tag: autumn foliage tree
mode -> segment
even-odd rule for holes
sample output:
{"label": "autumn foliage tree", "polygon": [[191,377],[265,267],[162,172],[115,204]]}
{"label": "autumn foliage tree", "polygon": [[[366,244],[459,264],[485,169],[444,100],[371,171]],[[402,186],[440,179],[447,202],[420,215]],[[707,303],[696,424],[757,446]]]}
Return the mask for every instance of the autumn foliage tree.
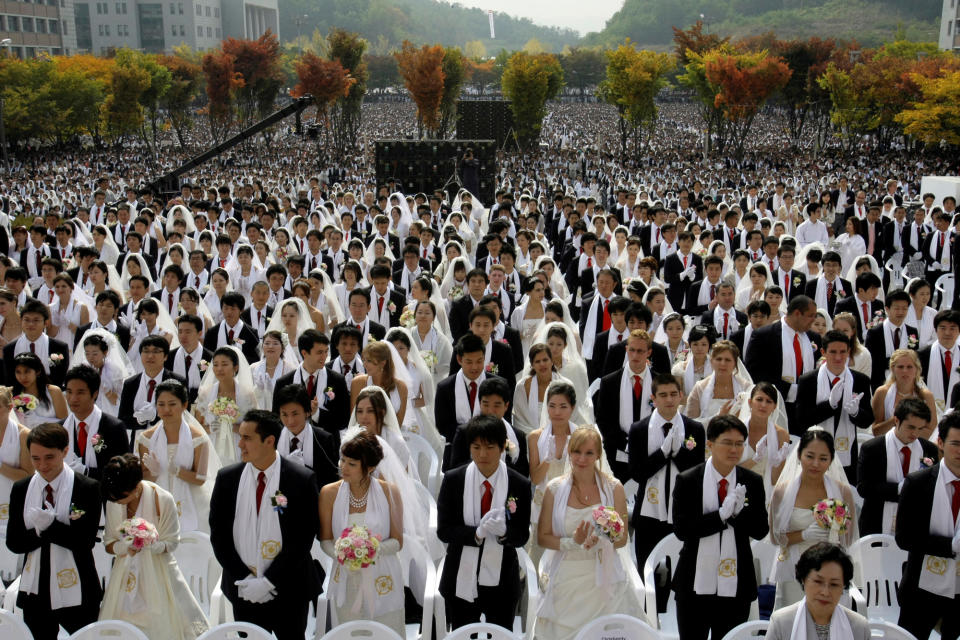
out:
{"label": "autumn foliage tree", "polygon": [[422,138],[425,131],[432,135],[439,129],[441,116],[440,109],[444,91],[444,75],[442,66],[445,50],[439,45],[424,45],[418,49],[408,41],[404,41],[401,50],[395,53],[400,74],[417,107],[418,130]]}
{"label": "autumn foliage tree", "polygon": [[470,71],[469,76],[477,88],[478,94],[483,95],[487,86],[496,82],[498,77],[495,67],[496,63],[496,59],[490,58],[486,60],[470,59],[466,60]]}
{"label": "autumn foliage tree", "polygon": [[333,107],[331,115],[335,145],[340,154],[357,147],[362,117],[362,105],[369,75],[364,57],[367,47],[367,42],[357,34],[340,29],[332,29],[327,38],[327,47],[329,58],[338,61],[355,81],[349,89],[347,95],[338,99]]}
{"label": "autumn foliage tree", "polygon": [[440,124],[437,134],[437,138],[446,138],[455,122],[456,116],[456,107],[464,84],[469,78],[471,67],[467,64],[467,60],[458,48],[447,47],[444,52],[443,60],[441,65],[444,77],[443,84],[443,93],[440,106]]}
{"label": "autumn foliage tree", "polygon": [[285,81],[285,75],[282,68],[280,47],[277,36],[268,29],[265,33],[255,40],[228,38],[220,45],[223,53],[233,58],[233,70],[242,77],[243,83],[236,91],[236,100],[240,126],[245,127],[253,123],[254,119],[260,119],[272,112],[280,89]]}
{"label": "autumn foliage tree", "polygon": [[[356,82],[337,60],[325,60],[307,50],[295,64],[295,69],[299,82],[293,89],[292,96],[299,97],[308,94],[312,96],[316,107],[315,121],[322,126],[324,143],[329,144],[331,137],[330,109],[337,100],[347,95],[350,89]],[[317,137],[317,145],[320,152],[321,138]]]}
{"label": "autumn foliage tree", "polygon": [[927,145],[937,146],[942,142],[953,147],[960,147],[960,111],[957,107],[960,102],[960,71],[953,70],[940,77],[930,78],[915,73],[913,79],[919,88],[921,99],[912,103],[896,116],[896,121],[903,126],[905,134],[913,137]]}
{"label": "autumn foliage tree", "polygon": [[639,157],[643,128],[653,129],[657,115],[657,109],[654,99],[657,94],[667,83],[666,76],[675,66],[674,58],[667,54],[635,49],[628,40],[616,49],[607,51],[606,77],[600,84],[598,94],[602,99],[616,107],[618,111],[621,142],[621,155],[626,157],[628,140],[633,137],[635,155]]}
{"label": "autumn foliage tree", "polygon": [[225,137],[234,120],[236,108],[235,104],[237,91],[244,86],[244,79],[234,66],[234,57],[219,50],[214,50],[204,55],[201,66],[206,82],[206,91],[208,102],[206,109],[208,118],[211,136],[216,143],[221,142]]}
{"label": "autumn foliage tree", "polygon": [[526,149],[538,141],[543,119],[546,114],[545,106],[547,101],[557,95],[563,86],[564,78],[562,67],[556,57],[551,54],[530,54],[520,50],[512,55],[506,65],[501,80],[501,84],[504,95],[511,101],[511,108],[514,118],[514,126],[518,143]]}

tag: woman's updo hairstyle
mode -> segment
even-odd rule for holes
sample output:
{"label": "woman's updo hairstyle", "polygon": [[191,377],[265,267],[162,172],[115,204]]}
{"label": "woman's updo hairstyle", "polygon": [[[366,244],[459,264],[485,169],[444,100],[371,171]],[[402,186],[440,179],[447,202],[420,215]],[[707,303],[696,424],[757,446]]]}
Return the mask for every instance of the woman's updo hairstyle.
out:
{"label": "woman's updo hairstyle", "polygon": [[801,435],[799,444],[797,448],[797,456],[799,459],[804,450],[813,442],[819,440],[825,444],[830,454],[831,462],[835,457],[835,445],[833,436],[831,434],[820,427],[811,427]]}
{"label": "woman's updo hairstyle", "polygon": [[349,440],[343,443],[341,447],[341,456],[353,459],[360,461],[361,467],[365,475],[378,465],[384,456],[382,448],[376,436],[366,431],[362,431]]}
{"label": "woman's updo hairstyle", "polygon": [[101,492],[104,498],[115,502],[127,496],[143,479],[143,473],[140,459],[131,452],[112,457],[103,469],[100,482]]}

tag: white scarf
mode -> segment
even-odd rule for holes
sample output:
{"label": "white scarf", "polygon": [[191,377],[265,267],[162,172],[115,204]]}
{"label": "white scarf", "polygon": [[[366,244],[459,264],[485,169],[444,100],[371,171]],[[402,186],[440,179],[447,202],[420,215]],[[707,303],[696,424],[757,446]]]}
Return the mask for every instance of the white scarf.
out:
{"label": "white scarf", "polygon": [[[842,609],[840,605],[837,605],[833,612],[829,625],[830,629],[829,640],[847,640],[854,637],[847,615]],[[793,623],[790,638],[801,640],[807,639],[807,621],[809,617],[805,596],[800,602]]]}
{"label": "white scarf", "polygon": [[[81,583],[73,551],[50,542],[49,561],[50,608],[55,609],[78,606],[82,603]],[[65,463],[62,470],[63,477],[54,497],[56,520],[66,525],[70,524],[70,511],[74,482],[74,472]],[[40,581],[41,557],[42,548],[38,548],[26,555],[20,583],[20,591],[32,595],[37,595]],[[36,524],[28,514],[31,507],[46,508],[43,492],[48,483],[36,471],[29,482],[25,498],[23,517],[25,528],[35,528]]]}
{"label": "white scarf", "polygon": [[[277,443],[277,449],[280,455],[291,461],[313,469],[313,433],[310,425],[305,425],[301,432],[296,436],[286,427],[282,430]],[[299,450],[290,453],[290,444],[294,436],[298,438]]]}
{"label": "white scarf", "polygon": [[[494,537],[484,537],[482,547],[463,546],[456,581],[456,596],[469,602],[474,602],[478,595],[477,586],[495,586],[499,585],[503,552],[503,547]],[[480,495],[479,491],[481,474],[475,463],[471,462],[465,471],[465,487],[463,501],[463,519],[466,526],[477,528],[481,519]],[[492,477],[493,491],[491,509],[503,509],[507,498],[509,480],[505,463],[500,461],[497,470]]]}
{"label": "white scarf", "polygon": [[[778,509],[774,515],[775,536],[784,536],[790,529],[790,519],[795,505],[801,482],[801,477],[798,473],[786,486]],[[795,579],[794,572],[795,563],[801,552],[796,544],[786,548],[782,546],[781,551],[771,570],[770,582],[781,582]],[[844,500],[840,487],[829,475],[824,475],[823,480],[827,498],[837,500]],[[791,455],[795,454],[791,449]]]}
{"label": "white scarf", "polygon": [[[83,463],[88,469],[94,469],[98,467],[93,443],[93,439],[98,431],[99,424],[102,418],[102,411],[99,407],[94,406],[93,410],[85,420],[87,431],[87,441],[85,444],[85,449]],[[65,420],[63,425],[70,437],[70,441],[64,462],[69,465],[75,461],[79,457],[74,449],[74,441],[80,439],[72,437],[79,421],[78,421],[72,411]]]}
{"label": "white scarf", "polygon": [[[700,401],[700,408],[701,414],[699,418],[704,418],[713,399],[714,390],[716,378],[716,374],[714,373],[706,378],[707,382],[701,394]],[[731,374],[734,395],[730,402],[735,402],[740,393],[743,391],[746,385],[742,383],[736,374]]]}
{"label": "white scarf", "polygon": [[[552,423],[548,421],[546,425],[542,429],[537,441],[537,449],[540,462],[551,462],[559,459],[555,457],[556,449],[556,439],[552,430]],[[566,446],[562,448],[560,460],[565,463],[568,457],[568,451]],[[569,424],[571,435],[575,429],[575,425]],[[546,479],[541,484],[546,485]]]}
{"label": "white scarf", "polygon": [[938,341],[934,341],[929,354],[928,371],[926,381],[927,386],[934,395],[937,407],[941,412],[945,410],[953,389],[960,380],[960,372],[958,368],[960,364],[960,351],[955,343],[953,348],[949,350],[952,358],[952,367],[948,374],[949,378],[946,385],[944,384],[942,367],[944,362],[943,356],[946,351]]}
{"label": "white scarf", "polygon": [[[932,556],[927,553],[924,557],[918,585],[922,590],[951,599],[960,591],[960,578],[957,574],[957,558]],[[929,526],[929,534],[951,538],[955,535],[956,523],[952,521],[951,503],[947,493],[946,465],[941,461],[933,497],[932,510]]]}
{"label": "white scarf", "polygon": [[250,462],[244,466],[238,487],[236,498],[236,507],[233,528],[233,537],[238,555],[254,576],[263,577],[273,560],[281,551],[283,542],[278,513],[271,504],[271,500],[278,492],[280,472],[280,457],[278,453],[273,464],[278,467],[273,474],[268,474],[258,516],[256,505],[256,488],[259,471]]}
{"label": "white scarf", "polygon": [[853,375],[847,366],[839,376],[830,373],[826,366],[821,366],[818,372],[816,403],[827,402],[831,391],[831,382],[834,377],[840,377],[838,384],[844,384],[843,396],[836,410],[840,411],[840,417],[835,430],[833,414],[827,418],[818,425],[835,438],[836,454],[842,466],[847,467],[851,465],[851,449],[856,437],[856,429],[847,413],[842,407],[853,396]]}
{"label": "white scarf", "polygon": [[[670,486],[675,488],[678,471],[673,458],[668,458],[665,465],[646,481],[644,489],[644,497],[641,507],[641,516],[651,518],[672,524],[672,511],[666,507],[670,497],[666,494],[666,480],[668,471],[670,475]],[[647,457],[654,455],[664,442],[662,427],[667,422],[656,409],[650,416],[647,432]],[[672,429],[676,428],[685,429],[682,416],[679,412],[674,416]]]}
{"label": "white scarf", "polygon": [[[723,530],[700,539],[694,582],[694,592],[699,595],[715,595],[723,597],[735,597],[737,590],[738,561],[735,534],[730,525],[725,525]],[[708,461],[705,467],[702,488],[702,513],[706,515],[719,510],[718,482],[722,478],[713,465],[712,461]],[[736,488],[736,467],[731,474],[726,494],[730,495]],[[752,571],[752,566],[745,570]]]}
{"label": "white scarf", "polygon": [[[607,537],[600,536],[596,549],[598,561],[595,566],[595,585],[608,598],[613,595],[613,587],[627,579],[616,549]],[[556,537],[566,536],[565,521],[569,498],[572,488],[572,474],[569,473],[552,481],[551,486],[554,490],[554,505],[551,522],[553,532]],[[547,588],[537,613],[538,617],[551,618],[558,616],[554,595],[557,588]],[[547,584],[551,585],[557,576],[561,564],[568,552],[558,551],[553,554],[546,570]],[[614,507],[613,494],[601,474],[596,474],[596,481],[600,494],[600,506]]]}
{"label": "white scarf", "polygon": [[[635,374],[627,364],[622,371],[619,398],[619,420],[621,429],[624,433],[629,435],[630,428],[633,423],[649,416],[652,410],[650,405],[649,398],[652,394],[652,379],[649,366],[645,367],[643,373]],[[641,412],[635,421],[633,413],[633,399],[634,375],[640,375],[642,385],[641,400]]]}
{"label": "white scarf", "polygon": [[[825,276],[818,277],[815,295],[815,301],[818,308],[825,309],[829,308],[826,294],[827,290],[827,280]],[[833,296],[838,300],[848,294],[843,289],[842,282],[838,276],[834,281]]]}
{"label": "white scarf", "polygon": [[474,407],[471,413],[469,395],[467,388],[468,382],[461,369],[456,375],[456,380],[454,384],[455,390],[456,420],[458,424],[466,424],[472,417],[480,414],[480,404],[479,389],[480,385],[486,378],[486,374],[482,373],[476,380],[477,388],[477,393],[475,397]]}
{"label": "white scarf", "polygon": [[[886,460],[886,481],[897,484],[904,480],[904,476],[900,459],[901,449],[904,445],[895,437],[895,429],[891,429],[885,434]],[[894,501],[884,501],[883,505],[882,528],[882,534],[893,534],[898,502]],[[907,446],[911,453],[908,471],[911,473],[918,470],[923,456],[923,451],[919,440],[915,440]]]}
{"label": "white scarf", "polygon": [[[362,605],[366,617],[374,618],[401,608],[404,603],[402,588],[393,588],[382,593],[377,587],[381,578],[390,577],[394,585],[402,585],[403,575],[397,556],[377,558],[376,563],[360,571],[360,589],[352,608],[353,613],[359,613]],[[390,504],[378,480],[371,476],[367,497],[366,509],[363,515],[365,525],[371,534],[379,535],[383,541],[390,538]],[[349,528],[349,508],[350,486],[348,482],[342,481],[338,490],[332,510],[332,528],[335,533]],[[343,607],[347,594],[347,580],[341,567],[337,566],[331,579],[332,598],[337,607]]]}
{"label": "white scarf", "polygon": [[[6,427],[3,438],[0,442],[0,462],[19,469],[20,451],[20,436],[19,427],[14,417],[14,413],[11,411]],[[9,498],[12,487],[13,481],[5,476],[0,476],[0,500],[5,500],[0,506],[0,536],[4,536],[9,518]]]}
{"label": "white scarf", "polygon": [[582,351],[584,359],[588,360],[592,359],[595,341],[597,332],[596,327],[598,313],[602,313],[600,306],[603,300],[602,296],[596,292],[587,315],[587,320],[584,328],[583,343],[583,347]]}
{"label": "white scarf", "polygon": [[175,468],[169,469],[167,450],[168,443],[163,423],[159,424],[151,437],[148,447],[150,451],[154,453],[159,462],[160,467],[157,474],[158,479],[166,477],[168,481],[167,486],[163,487],[172,493],[176,501],[182,531],[195,531],[200,525],[196,507],[193,500],[191,485],[178,477],[178,468],[190,470],[193,466],[194,457],[193,436],[186,419],[182,418],[178,433],[178,442],[173,461]]}
{"label": "white scarf", "polygon": [[[693,354],[689,353],[684,367],[682,376],[684,385],[683,388],[691,391],[697,382]],[[704,377],[711,375],[713,372],[709,356],[705,358],[703,370]]]}
{"label": "white scarf", "polygon": [[[720,339],[729,339],[730,336],[739,329],[739,322],[738,322],[735,309],[732,306],[729,310],[725,311],[718,306],[714,308],[713,323]],[[727,322],[727,333],[725,338],[723,333],[724,323],[723,313],[728,313]]]}

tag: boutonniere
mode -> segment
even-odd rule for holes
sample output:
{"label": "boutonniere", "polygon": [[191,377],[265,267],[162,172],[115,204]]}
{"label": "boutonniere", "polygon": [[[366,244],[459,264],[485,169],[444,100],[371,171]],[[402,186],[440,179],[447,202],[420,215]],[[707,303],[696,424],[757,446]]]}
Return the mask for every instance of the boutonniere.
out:
{"label": "boutonniere", "polygon": [[335,394],[331,386],[328,386],[325,391],[325,395],[327,399],[331,401],[335,399]]}
{"label": "boutonniere", "polygon": [[271,316],[267,316],[264,321],[266,323],[264,324],[269,324],[272,318]]}
{"label": "boutonniere", "polygon": [[91,442],[93,449],[95,453],[99,453],[106,447],[106,443],[103,437],[98,433],[92,437]]}
{"label": "boutonniere", "polygon": [[914,335],[910,335],[908,338],[908,347],[911,349],[916,349],[918,344],[918,338]]}
{"label": "boutonniere", "polygon": [[75,504],[71,503],[69,513],[69,519],[72,521],[80,519],[81,517],[85,515],[85,511],[76,507]]}
{"label": "boutonniere", "polygon": [[245,341],[242,339],[237,338],[239,339],[234,340],[234,345],[241,347],[245,344]]}
{"label": "boutonniere", "polygon": [[486,373],[494,375],[497,375],[498,371],[498,366],[494,363],[490,362],[492,363],[487,364],[486,368],[485,369]]}
{"label": "boutonniere", "polygon": [[500,342],[506,345],[509,345],[509,341],[505,338],[501,338],[503,339],[500,339]]}
{"label": "boutonniere", "polygon": [[50,364],[53,366],[60,364],[64,358],[63,354],[55,353],[50,355]]}
{"label": "boutonniere", "polygon": [[207,369],[209,365],[208,361],[204,360],[200,360],[199,364],[198,362],[198,367],[201,372],[205,372]]}
{"label": "boutonniere", "polygon": [[508,284],[508,290],[512,293],[514,293],[516,291],[516,287],[515,283],[512,282]]}
{"label": "boutonniere", "polygon": [[795,286],[799,286],[801,282],[801,278],[799,276],[795,276],[793,280],[793,285]]}
{"label": "boutonniere", "polygon": [[276,512],[282,514],[284,510],[288,504],[287,498],[278,490],[271,498],[271,505]]}
{"label": "boutonniere", "polygon": [[387,306],[388,309],[390,313],[395,313],[397,308],[395,303],[392,301],[390,301]]}
{"label": "boutonniere", "polygon": [[923,457],[920,463],[921,464],[921,468],[928,468],[933,466],[934,465],[934,461],[929,457]]}
{"label": "boutonniere", "polygon": [[683,444],[688,451],[692,451],[696,446],[696,440],[692,435],[687,437]]}
{"label": "boutonniere", "polygon": [[513,496],[509,496],[505,502],[505,508],[509,519],[509,514],[514,514],[517,509],[517,498]]}

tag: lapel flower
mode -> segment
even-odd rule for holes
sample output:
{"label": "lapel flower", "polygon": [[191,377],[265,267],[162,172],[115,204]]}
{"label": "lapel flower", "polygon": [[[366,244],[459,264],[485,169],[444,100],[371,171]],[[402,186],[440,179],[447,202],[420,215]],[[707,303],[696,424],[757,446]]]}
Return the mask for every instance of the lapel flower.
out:
{"label": "lapel flower", "polygon": [[80,519],[84,514],[85,516],[85,511],[80,509],[75,506],[75,504],[71,503],[69,513],[69,519],[72,521]]}
{"label": "lapel flower", "polygon": [[494,375],[497,375],[498,371],[498,367],[495,363],[491,362],[492,363],[488,363],[485,369],[486,373]]}
{"label": "lapel flower", "polygon": [[516,290],[516,286],[514,282],[510,282],[508,286],[508,290],[512,293],[514,293]]}
{"label": "lapel flower", "polygon": [[921,468],[928,468],[933,466],[934,465],[934,461],[929,457],[924,457],[921,461]]}
{"label": "lapel flower", "polygon": [[282,514],[288,503],[287,498],[278,490],[271,498],[271,505],[277,513]]}
{"label": "lapel flower", "polygon": [[235,340],[234,341],[234,345],[240,347],[242,347],[244,345],[245,341],[243,339],[239,339],[239,338]]}
{"label": "lapel flower", "polygon": [[506,511],[510,514],[516,513],[517,508],[517,497],[511,496],[506,499],[505,505]]}
{"label": "lapel flower", "polygon": [[502,343],[506,345],[509,345],[509,341],[505,338],[503,338],[499,341]]}
{"label": "lapel flower", "polygon": [[389,312],[391,313],[395,313],[397,308],[395,303],[392,301],[390,301],[387,306]]}
{"label": "lapel flower", "polygon": [[59,364],[63,361],[64,357],[62,354],[56,353],[52,353],[54,354],[50,354],[50,362],[51,366],[55,366]]}
{"label": "lapel flower", "polygon": [[99,453],[106,447],[106,443],[103,437],[98,433],[93,435],[91,442],[93,449],[95,453]]}
{"label": "lapel flower", "polygon": [[795,276],[793,280],[793,285],[795,286],[799,286],[801,283],[801,279],[799,276]]}
{"label": "lapel flower", "polygon": [[331,401],[335,399],[335,394],[331,386],[328,386],[325,391],[325,395],[327,399]]}
{"label": "lapel flower", "polygon": [[205,372],[207,369],[209,365],[208,361],[204,360],[201,360],[198,365],[198,367],[201,372]]}
{"label": "lapel flower", "polygon": [[914,334],[908,335],[908,348],[916,350],[918,343],[918,337]]}
{"label": "lapel flower", "polygon": [[685,448],[689,451],[691,451],[696,448],[696,443],[695,439],[692,435],[687,437],[684,443]]}

